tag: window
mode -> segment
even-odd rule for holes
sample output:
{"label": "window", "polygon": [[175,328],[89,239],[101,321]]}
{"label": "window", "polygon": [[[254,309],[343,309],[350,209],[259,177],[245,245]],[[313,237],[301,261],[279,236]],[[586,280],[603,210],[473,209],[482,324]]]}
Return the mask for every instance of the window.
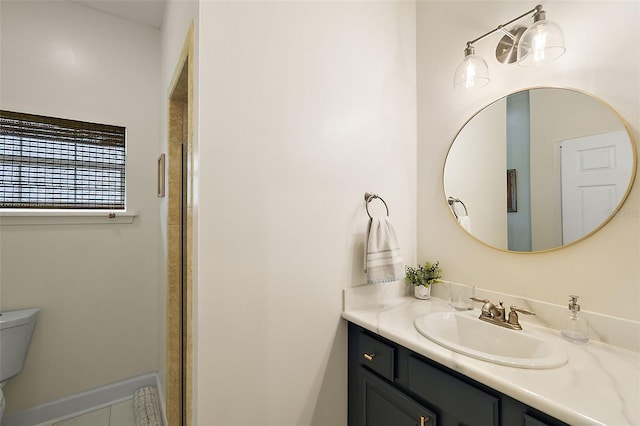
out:
{"label": "window", "polygon": [[5,111],[0,111],[0,209],[90,209],[125,210],[125,128],[121,127]]}

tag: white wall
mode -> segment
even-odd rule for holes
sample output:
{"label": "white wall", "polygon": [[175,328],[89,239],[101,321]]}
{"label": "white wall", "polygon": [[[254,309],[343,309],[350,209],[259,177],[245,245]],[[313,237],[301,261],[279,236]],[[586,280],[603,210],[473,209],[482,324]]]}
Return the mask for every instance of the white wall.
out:
{"label": "white wall", "polygon": [[159,303],[158,296],[159,267],[156,253],[159,242],[155,172],[160,123],[159,64],[160,31],[130,22],[69,2],[3,1],[1,5],[1,103],[3,109],[125,126],[127,130],[127,208],[140,214],[131,225],[45,225],[0,227],[0,293],[2,310],[39,307],[41,311],[23,372],[9,381],[4,390],[8,412],[17,411],[115,381],[157,370],[157,359]]}
{"label": "white wall", "polygon": [[429,164],[418,169],[418,258],[440,259],[447,279],[564,305],[570,294],[580,294],[583,309],[636,320],[640,320],[640,242],[638,238],[640,225],[640,189],[636,184],[619,214],[601,230],[587,240],[561,250],[537,254],[511,254],[492,249],[471,238],[452,221],[441,189],[442,175],[438,164],[443,164],[447,150],[457,131],[473,113],[496,99],[522,88],[538,86],[558,86],[575,88],[594,94],[609,103],[628,121],[637,145],[640,122],[640,63],[637,42],[640,38],[640,3],[628,1],[551,1],[544,3],[548,19],[560,24],[564,31],[568,52],[556,61],[541,68],[524,68],[500,65],[493,57],[499,34],[476,44],[476,53],[488,60],[492,81],[486,88],[468,93],[452,91],[453,73],[458,62],[462,60],[466,42],[526,11],[527,6],[520,2],[422,1],[417,6],[418,120],[418,164]]}
{"label": "white wall", "polygon": [[200,3],[199,28],[200,119],[199,132],[199,239],[197,343],[198,371],[196,425],[346,425],[346,329],[341,317],[341,289],[366,282],[362,269],[364,235],[367,222],[363,196],[366,190],[378,192],[389,206],[407,263],[415,262],[416,124],[415,47],[415,3],[405,2],[206,2]]}

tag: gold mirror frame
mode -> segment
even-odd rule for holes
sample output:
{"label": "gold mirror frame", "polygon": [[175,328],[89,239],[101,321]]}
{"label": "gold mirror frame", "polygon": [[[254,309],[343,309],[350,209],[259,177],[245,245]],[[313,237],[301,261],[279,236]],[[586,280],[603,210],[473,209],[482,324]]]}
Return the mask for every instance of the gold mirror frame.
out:
{"label": "gold mirror frame", "polygon": [[[475,113],[463,124],[454,137],[448,149],[443,166],[442,173],[442,189],[446,205],[452,217],[461,228],[469,235],[477,241],[484,245],[504,252],[522,254],[531,254],[548,252],[571,246],[585,240],[600,230],[615,217],[625,203],[630,193],[635,182],[637,167],[637,154],[636,141],[626,120],[611,105],[600,98],[581,90],[570,88],[546,86],[539,86],[522,89],[505,95],[493,101]],[[596,101],[612,113],[622,125],[620,131],[623,128],[627,135],[631,146],[632,158],[631,174],[629,180],[626,190],[616,207],[602,223],[586,234],[568,243],[540,250],[522,251],[511,250],[488,243],[467,230],[460,224],[454,211],[456,207],[457,201],[461,201],[458,207],[464,210],[467,210],[464,200],[457,200],[455,194],[448,194],[446,190],[446,178],[447,162],[450,158],[451,153],[456,141],[467,125],[471,122],[480,114],[491,106],[502,100],[506,100],[509,96],[540,89],[550,89],[565,90],[586,96]]]}

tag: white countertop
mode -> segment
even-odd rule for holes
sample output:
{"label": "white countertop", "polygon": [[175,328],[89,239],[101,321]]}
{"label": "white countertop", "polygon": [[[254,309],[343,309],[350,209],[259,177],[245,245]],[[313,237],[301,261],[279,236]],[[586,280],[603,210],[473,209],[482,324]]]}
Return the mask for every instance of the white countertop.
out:
{"label": "white countertop", "polygon": [[569,361],[562,367],[538,370],[507,367],[475,359],[449,350],[425,338],[414,328],[414,319],[430,313],[453,310],[445,300],[433,297],[429,300],[419,300],[412,297],[395,297],[382,304],[351,306],[346,302],[343,318],[497,390],[511,397],[572,425],[606,425],[611,426],[640,425],[640,353],[595,341],[584,344],[574,344],[564,340],[557,331],[529,323],[521,317],[523,328],[532,327],[546,334],[560,345],[568,353]]}

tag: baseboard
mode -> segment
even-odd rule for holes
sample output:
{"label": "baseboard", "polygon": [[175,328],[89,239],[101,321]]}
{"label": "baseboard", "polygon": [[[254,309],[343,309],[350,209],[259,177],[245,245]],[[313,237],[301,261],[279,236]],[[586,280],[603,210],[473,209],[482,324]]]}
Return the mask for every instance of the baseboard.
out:
{"label": "baseboard", "polygon": [[166,410],[164,393],[162,391],[162,387],[160,382],[160,378],[158,374],[155,374],[156,384],[156,390],[158,398],[158,402],[160,411],[162,418],[163,425],[168,425],[168,423],[166,415]]}
{"label": "baseboard", "polygon": [[159,389],[158,382],[158,377],[155,372],[146,374],[103,386],[24,410],[6,415],[2,420],[2,426],[30,426],[35,425],[56,419],[61,419],[73,415],[78,415],[132,398],[136,390],[145,386],[153,386]]}

